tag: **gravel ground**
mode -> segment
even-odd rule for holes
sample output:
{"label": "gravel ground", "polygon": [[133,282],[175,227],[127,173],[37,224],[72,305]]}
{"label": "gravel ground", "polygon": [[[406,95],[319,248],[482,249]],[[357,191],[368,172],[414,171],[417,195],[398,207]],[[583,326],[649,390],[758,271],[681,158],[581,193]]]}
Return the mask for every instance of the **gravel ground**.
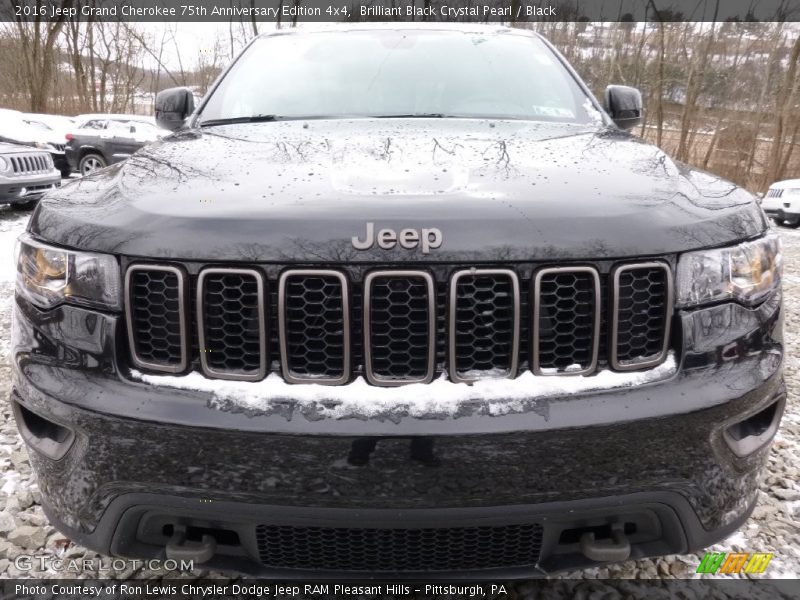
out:
{"label": "gravel ground", "polygon": [[[71,543],[49,525],[39,505],[40,497],[23,442],[18,436],[6,398],[10,389],[11,370],[9,362],[10,338],[10,314],[13,292],[12,240],[24,229],[28,216],[0,206],[0,579],[27,576],[48,578],[59,577],[90,577],[92,573],[60,573],[33,570],[23,574],[15,568],[14,558],[22,554],[76,559],[101,558],[92,552]],[[759,503],[752,518],[735,534],[712,550],[720,551],[773,552],[775,556],[763,577],[782,578],[797,578],[800,565],[800,486],[798,475],[798,457],[800,453],[800,397],[800,230],[781,228],[784,243],[787,353],[786,375],[789,392],[786,414],[772,450],[769,469],[761,486]],[[692,578],[701,558],[699,554],[671,556],[654,560],[630,561],[605,567],[563,574],[568,595],[605,598],[628,594],[625,582],[574,581],[605,579]],[[105,573],[111,577],[162,578],[167,573],[128,569]],[[514,584],[517,598],[539,597],[532,583]],[[671,592],[655,588],[648,591],[648,597],[669,597]],[[168,575],[194,578],[210,575],[203,572]],[[680,595],[692,599],[694,592]]]}

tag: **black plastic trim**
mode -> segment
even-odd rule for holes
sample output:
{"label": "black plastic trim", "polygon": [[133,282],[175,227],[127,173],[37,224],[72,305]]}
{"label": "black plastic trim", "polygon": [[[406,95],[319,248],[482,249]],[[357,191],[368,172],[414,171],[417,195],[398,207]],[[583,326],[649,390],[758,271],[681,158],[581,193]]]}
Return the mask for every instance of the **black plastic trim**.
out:
{"label": "black plastic trim", "polygon": [[[241,547],[226,555],[215,556],[202,566],[206,568],[235,571],[265,577],[285,579],[325,578],[329,580],[362,578],[367,579],[436,580],[488,580],[493,578],[516,579],[543,576],[556,570],[597,565],[592,561],[569,553],[560,558],[556,548],[558,535],[563,529],[590,519],[600,519],[610,522],[620,515],[645,512],[657,515],[662,525],[662,538],[632,549],[632,557],[639,558],[650,555],[691,552],[712,545],[733,533],[748,519],[755,505],[753,500],[744,512],[723,527],[712,531],[705,530],[687,500],[676,492],[657,491],[544,504],[485,507],[413,509],[403,510],[271,506],[228,502],[203,503],[199,496],[173,496],[161,494],[131,493],[120,495],[111,503],[92,533],[75,530],[60,521],[51,507],[43,501],[43,510],[55,527],[75,542],[104,554],[144,558],[162,556],[164,548],[137,541],[140,524],[147,515],[166,514],[183,523],[205,523],[215,527],[236,531],[238,522]],[[533,567],[485,570],[469,572],[443,572],[359,573],[286,569],[270,570],[259,564],[252,549],[255,542],[255,525],[265,523],[297,524],[309,526],[392,527],[482,525],[508,524],[515,522],[539,522],[545,527],[545,540],[539,565]],[[251,541],[242,533],[241,524],[253,532]]]}

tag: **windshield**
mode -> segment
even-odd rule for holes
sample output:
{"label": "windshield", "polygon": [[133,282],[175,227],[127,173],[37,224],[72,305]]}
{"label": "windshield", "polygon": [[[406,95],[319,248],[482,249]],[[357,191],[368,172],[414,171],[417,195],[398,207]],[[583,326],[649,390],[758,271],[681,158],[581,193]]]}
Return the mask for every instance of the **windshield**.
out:
{"label": "windshield", "polygon": [[52,128],[45,124],[41,122],[29,120],[25,120],[24,122],[36,129],[47,131],[52,131]]}
{"label": "windshield", "polygon": [[597,113],[576,82],[549,48],[539,39],[531,36],[506,33],[483,34],[452,31],[378,30],[298,33],[268,36],[257,40],[233,66],[202,110],[200,124],[220,121],[263,117],[288,118],[387,117],[431,116],[480,118],[503,118],[586,123],[598,118]]}

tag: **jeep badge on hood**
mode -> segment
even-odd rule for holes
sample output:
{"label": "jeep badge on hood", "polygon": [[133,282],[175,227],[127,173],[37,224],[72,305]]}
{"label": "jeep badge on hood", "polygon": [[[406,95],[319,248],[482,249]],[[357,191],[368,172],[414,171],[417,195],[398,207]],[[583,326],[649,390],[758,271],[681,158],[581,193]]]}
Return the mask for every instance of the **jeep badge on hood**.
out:
{"label": "jeep badge on hood", "polygon": [[[387,249],[393,249],[397,244],[406,249],[413,249],[421,245],[422,254],[428,254],[431,249],[439,248],[443,241],[443,233],[437,228],[424,228],[419,231],[415,229],[403,229],[398,233],[392,229],[386,228],[378,231],[377,236],[377,243],[380,248]],[[358,250],[368,250],[374,246],[376,239],[374,222],[366,222],[366,235],[363,240],[354,235],[351,239],[353,247]]]}

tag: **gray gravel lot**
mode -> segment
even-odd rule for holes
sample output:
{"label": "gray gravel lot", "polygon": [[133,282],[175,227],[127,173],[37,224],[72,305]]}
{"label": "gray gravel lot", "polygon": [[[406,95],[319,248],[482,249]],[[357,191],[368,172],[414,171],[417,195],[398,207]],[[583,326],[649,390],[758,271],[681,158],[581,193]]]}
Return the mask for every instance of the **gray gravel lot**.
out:
{"label": "gray gravel lot", "polygon": [[[30,577],[91,577],[93,573],[57,573],[51,570],[22,572],[15,567],[14,559],[23,554],[38,556],[69,558],[97,558],[95,554],[71,543],[49,525],[39,505],[40,497],[23,442],[18,436],[6,398],[10,389],[11,370],[9,362],[10,338],[10,316],[13,291],[13,264],[11,240],[24,230],[28,215],[0,206],[0,364],[0,578]],[[800,567],[800,486],[798,480],[798,458],[800,454],[800,419],[797,412],[800,407],[800,278],[800,230],[780,228],[784,243],[787,353],[786,374],[789,396],[782,427],[776,438],[770,459],[770,467],[761,485],[760,500],[752,518],[734,536],[712,549],[719,551],[772,552],[776,554],[763,577],[797,578]],[[660,559],[632,561],[605,567],[563,574],[563,579],[586,580],[602,579],[685,578],[693,577],[701,555],[672,556]],[[571,596],[609,598],[627,594],[624,582],[564,581],[565,593]],[[162,578],[166,573],[127,569],[104,573],[111,577]],[[515,587],[517,598],[539,597],[531,583],[517,583]],[[668,598],[671,593],[663,589],[652,589],[647,596]],[[168,577],[201,577],[208,573],[169,574]],[[687,592],[683,597],[691,598],[696,596]]]}

